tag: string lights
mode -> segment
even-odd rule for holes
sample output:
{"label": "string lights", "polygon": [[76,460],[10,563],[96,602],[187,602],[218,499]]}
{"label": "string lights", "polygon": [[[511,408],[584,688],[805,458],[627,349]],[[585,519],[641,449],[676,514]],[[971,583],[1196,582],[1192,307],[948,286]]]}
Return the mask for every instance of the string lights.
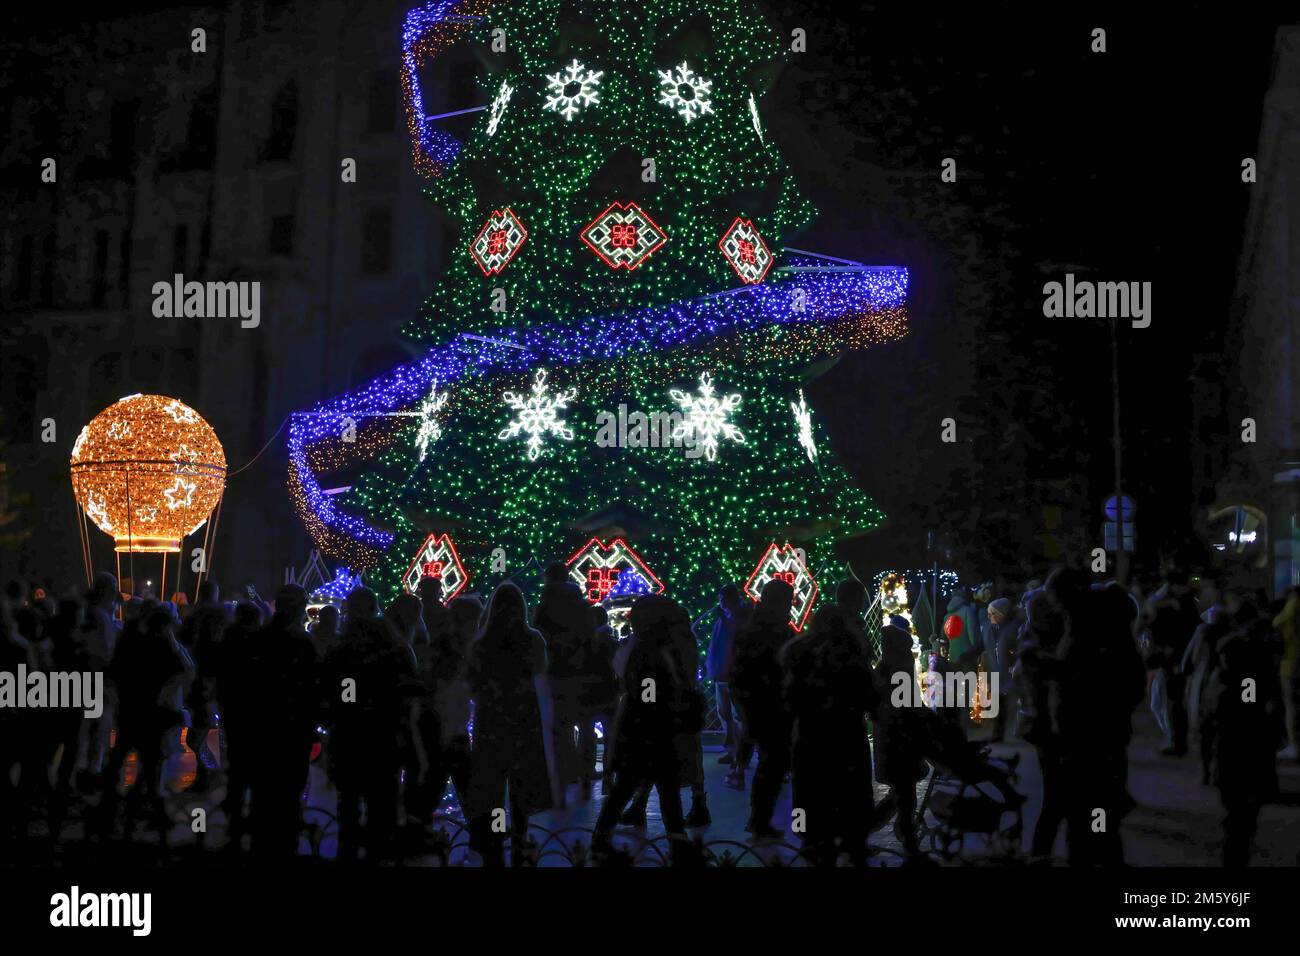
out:
{"label": "string lights", "polygon": [[[641,5],[592,0],[430,3],[407,16],[402,52],[418,169],[437,172],[425,194],[453,220],[461,237],[447,271],[402,331],[424,357],[293,417],[289,425],[290,492],[316,545],[391,596],[435,527],[448,530],[475,585],[486,589],[529,557],[558,558],[595,541],[636,541],[635,558],[594,582],[607,598],[641,586],[650,567],[661,569],[674,597],[701,607],[723,582],[745,580],[757,555],[774,539],[797,543],[815,567],[830,558],[833,541],[876,527],[884,517],[837,463],[801,392],[803,369],[811,359],[899,339],[906,333],[907,269],[870,268],[787,250],[783,244],[815,215],[759,123],[753,69],[783,55],[783,44],[741,0],[662,0],[649,18]],[[494,35],[506,39],[498,68],[482,80],[479,103],[492,103],[458,151],[435,157],[434,123],[422,112],[414,66],[462,39],[490,44]],[[662,410],[668,392],[703,401],[713,374],[727,386],[721,420],[697,418],[695,433],[713,464],[704,469],[679,444],[631,448],[598,446],[598,413],[614,405]],[[436,381],[456,398],[438,414],[442,435],[424,463],[412,449],[422,419],[415,415]],[[607,191],[627,145],[642,158],[641,171],[655,187],[634,200]],[[361,473],[344,494],[329,493],[321,478],[344,467]],[[709,23],[708,44],[690,38],[701,18]],[[490,195],[470,168],[490,170]],[[527,435],[527,455],[502,442]],[[514,415],[502,429],[502,393]],[[554,393],[542,368],[566,385]]]}

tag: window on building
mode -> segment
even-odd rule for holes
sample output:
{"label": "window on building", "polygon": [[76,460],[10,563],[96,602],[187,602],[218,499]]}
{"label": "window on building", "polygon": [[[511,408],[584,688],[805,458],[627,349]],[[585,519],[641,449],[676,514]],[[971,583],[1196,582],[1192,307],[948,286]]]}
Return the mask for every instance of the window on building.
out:
{"label": "window on building", "polygon": [[57,248],[57,241],[54,233],[49,231],[43,239],[41,255],[41,269],[39,293],[40,305],[47,308],[54,306]]}
{"label": "window on building", "polygon": [[371,209],[366,213],[363,221],[361,255],[361,273],[368,275],[379,275],[389,273],[392,265],[392,212],[386,208]]}
{"label": "window on building", "polygon": [[123,308],[129,308],[130,302],[130,280],[132,235],[130,225],[123,229],[120,239],[120,250],[119,254],[117,288],[121,296],[121,301]]}
{"label": "window on building", "polygon": [[89,397],[94,407],[103,407],[121,397],[120,382],[122,370],[122,355],[118,352],[109,352],[99,355],[92,363],[88,382],[90,393]]}
{"label": "window on building", "polygon": [[292,158],[299,110],[299,98],[297,80],[292,77],[282,85],[276,93],[271,105],[270,129],[262,153],[262,159],[266,161],[286,161]]}
{"label": "window on building", "polygon": [[106,230],[99,229],[94,231],[91,291],[91,304],[93,308],[104,308],[107,300],[108,284],[108,263],[109,235]]}
{"label": "window on building", "polygon": [[183,275],[187,272],[188,262],[188,224],[181,223],[176,225],[173,230],[172,253],[172,274],[179,274]]}
{"label": "window on building", "polygon": [[0,395],[3,399],[4,414],[0,416],[0,425],[6,438],[11,441],[22,442],[28,441],[32,424],[39,421],[36,409],[38,388],[35,356],[27,352],[14,349],[6,351],[0,359]]}
{"label": "window on building", "polygon": [[146,386],[157,385],[163,378],[165,354],[161,346],[151,345],[136,348],[132,353],[131,362],[131,381]]}
{"label": "window on building", "polygon": [[191,348],[179,348],[171,351],[171,366],[168,378],[172,381],[183,382],[191,389],[197,391],[200,386],[199,378],[200,370],[195,349]]}
{"label": "window on building", "polygon": [[135,148],[137,124],[141,103],[138,99],[113,103],[110,114],[110,160],[114,172],[120,175],[127,175],[131,171],[135,156]]}
{"label": "window on building", "polygon": [[30,300],[32,292],[34,264],[34,238],[30,235],[26,235],[21,238],[16,266],[16,273],[14,279],[14,299],[19,302],[26,302]]}
{"label": "window on building", "polygon": [[268,240],[268,255],[291,257],[293,253],[294,225],[294,217],[292,213],[273,216],[271,219]]}
{"label": "window on building", "polygon": [[371,72],[369,83],[367,101],[367,132],[376,134],[389,133],[394,130],[397,110],[397,84],[395,72],[387,70]]}

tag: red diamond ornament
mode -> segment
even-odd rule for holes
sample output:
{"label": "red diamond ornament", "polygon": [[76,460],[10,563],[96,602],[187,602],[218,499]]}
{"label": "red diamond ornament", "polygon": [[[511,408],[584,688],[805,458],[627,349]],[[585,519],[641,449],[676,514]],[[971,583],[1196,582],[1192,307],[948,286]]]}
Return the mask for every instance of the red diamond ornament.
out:
{"label": "red diamond ornament", "polygon": [[442,601],[446,605],[463,590],[467,583],[468,577],[452,540],[447,533],[441,535],[431,534],[427,537],[402,578],[405,589],[411,593],[416,593],[420,582],[425,577],[431,577],[442,581],[443,588]]}
{"label": "red diamond ornament", "polygon": [[502,210],[494,211],[471,245],[471,254],[485,276],[491,276],[501,272],[522,246],[528,235],[527,231],[511,209],[508,207]]}
{"label": "red diamond ornament", "polygon": [[797,632],[802,631],[818,593],[817,583],[807,569],[798,551],[787,543],[783,546],[772,543],[759,561],[744,588],[744,592],[753,602],[758,603],[763,588],[770,579],[780,578],[788,582],[794,590],[794,599],[791,609],[790,627]]}
{"label": "red diamond ornament", "polygon": [[624,203],[614,202],[581,232],[581,239],[612,269],[625,268],[631,271],[637,268],[667,241],[667,236],[635,202]]}
{"label": "red diamond ornament", "polygon": [[774,259],[751,221],[737,217],[719,242],[719,246],[724,256],[740,278],[747,284],[757,284],[762,282],[771,266]]}
{"label": "red diamond ornament", "polygon": [[[625,573],[639,577],[642,583],[641,588],[652,593],[662,593],[665,588],[637,553],[621,538],[617,538],[607,545],[598,538],[593,538],[569,558],[566,564],[571,578],[585,593],[591,604],[602,604],[620,584],[619,577]],[[623,582],[626,593],[638,593],[627,589],[627,582]]]}

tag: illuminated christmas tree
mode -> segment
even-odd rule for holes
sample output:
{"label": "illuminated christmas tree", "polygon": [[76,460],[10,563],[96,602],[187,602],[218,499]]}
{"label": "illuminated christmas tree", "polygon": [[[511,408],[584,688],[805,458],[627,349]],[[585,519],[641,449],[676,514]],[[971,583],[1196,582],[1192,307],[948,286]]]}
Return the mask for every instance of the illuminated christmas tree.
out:
{"label": "illuminated christmas tree", "polygon": [[[402,585],[429,535],[449,534],[475,588],[487,588],[528,561],[566,560],[593,538],[623,541],[636,557],[612,572],[588,561],[593,598],[657,585],[698,612],[721,583],[748,580],[772,543],[804,549],[814,572],[838,539],[875,527],[882,517],[838,463],[802,385],[814,361],[904,335],[907,271],[790,250],[787,241],[814,217],[762,123],[762,77],[787,46],[742,0],[667,0],[651,5],[613,0],[430,3],[407,17],[406,77],[417,166],[432,177],[428,194],[456,226],[455,256],[424,309],[403,328],[426,358],[296,418],[291,427],[292,491],[317,545],[388,595]],[[416,62],[462,39],[497,54],[482,87],[485,108],[466,143],[457,145],[421,114]],[[365,460],[365,474],[341,497],[324,494],[322,475]]]}

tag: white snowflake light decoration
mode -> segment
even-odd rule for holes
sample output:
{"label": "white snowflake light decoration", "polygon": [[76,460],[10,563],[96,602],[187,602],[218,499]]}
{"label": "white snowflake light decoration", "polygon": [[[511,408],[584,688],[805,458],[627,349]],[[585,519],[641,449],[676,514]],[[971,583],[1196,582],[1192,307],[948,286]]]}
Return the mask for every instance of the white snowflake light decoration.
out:
{"label": "white snowflake light decoration", "polygon": [[486,131],[489,138],[494,135],[515,89],[504,80],[490,107],[489,120]]}
{"label": "white snowflake light decoration", "polygon": [[706,372],[701,375],[699,395],[688,394],[676,389],[670,391],[671,398],[680,405],[685,416],[684,420],[674,428],[672,435],[674,439],[703,442],[707,460],[712,461],[716,458],[719,436],[743,445],[746,441],[742,431],[728,420],[731,413],[737,409],[743,397],[737,393],[720,398],[716,397],[710,374]]}
{"label": "white snowflake light decoration", "polygon": [[420,419],[418,431],[415,440],[415,445],[418,451],[420,461],[424,461],[429,447],[441,437],[442,429],[436,416],[446,405],[449,399],[448,392],[437,392],[437,383],[435,379],[429,395],[422,403],[417,413]]}
{"label": "white snowflake light decoration", "polygon": [[758,110],[754,96],[750,94],[748,100],[748,104],[753,127],[761,142],[763,142],[763,135]]}
{"label": "white snowflake light decoration", "polygon": [[798,439],[799,443],[804,449],[810,462],[815,462],[817,454],[811,423],[811,410],[806,404],[802,389],[798,390],[799,402],[790,403],[799,431]]}
{"label": "white snowflake light decoration", "polygon": [[546,77],[549,91],[543,108],[558,112],[569,122],[582,108],[599,103],[598,87],[604,71],[593,71],[588,69],[575,58],[565,70]]}
{"label": "white snowflake light decoration", "polygon": [[665,71],[659,71],[661,86],[660,103],[676,111],[683,119],[686,124],[703,115],[713,113],[711,87],[713,81],[703,78],[690,69],[685,61],[675,68]]}
{"label": "white snowflake light decoration", "polygon": [[552,434],[566,441],[571,441],[575,435],[557,413],[568,408],[568,402],[577,396],[576,388],[560,392],[552,396],[547,393],[546,381],[547,371],[539,368],[535,374],[530,394],[525,396],[509,390],[503,393],[504,402],[519,415],[498,434],[499,440],[506,440],[524,433],[528,435],[528,460],[536,460],[541,454],[544,435]]}

